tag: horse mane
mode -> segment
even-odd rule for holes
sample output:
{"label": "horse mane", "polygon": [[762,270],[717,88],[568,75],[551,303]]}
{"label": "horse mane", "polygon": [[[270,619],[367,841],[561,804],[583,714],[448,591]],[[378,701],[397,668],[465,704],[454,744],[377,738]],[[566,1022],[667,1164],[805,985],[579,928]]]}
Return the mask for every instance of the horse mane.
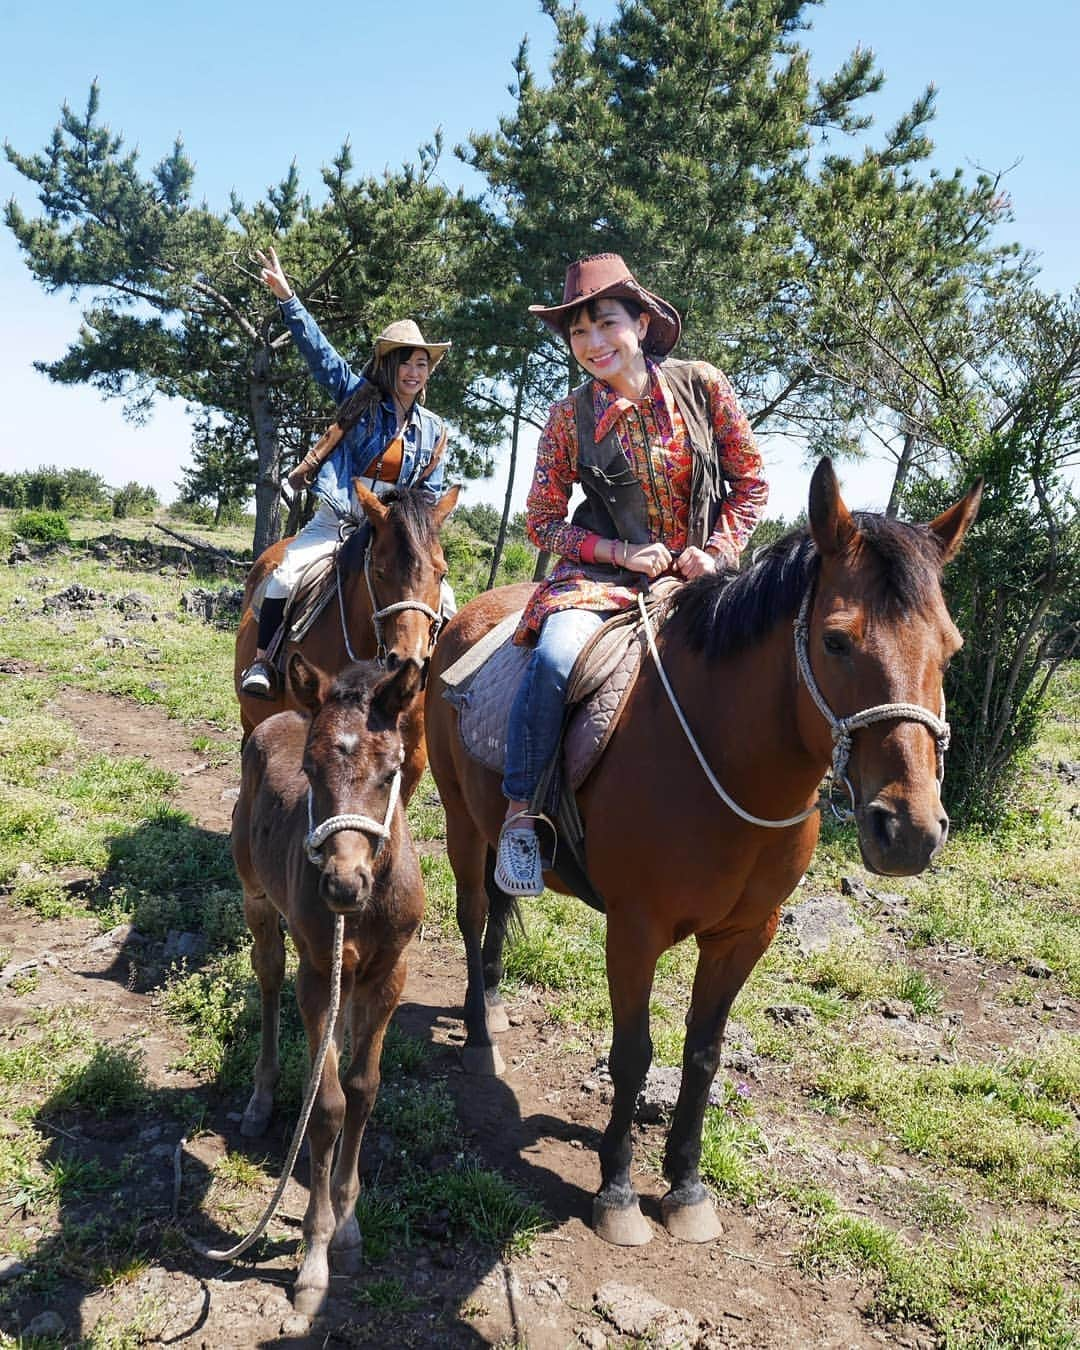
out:
{"label": "horse mane", "polygon": [[327,701],[362,706],[368,701],[374,688],[387,674],[386,668],[373,661],[360,661],[349,664],[335,677],[328,694]]}
{"label": "horse mane", "polygon": [[[821,559],[807,526],[792,531],[765,549],[745,572],[704,576],[683,588],[665,630],[708,660],[735,655],[764,639],[781,620],[793,621],[807,588],[817,579]],[[937,537],[925,526],[908,524],[876,513],[852,513],[859,532],[849,547],[852,558],[871,560],[868,601],[890,619],[908,610],[929,608],[938,594],[943,552]]]}
{"label": "horse mane", "polygon": [[[397,543],[399,559],[403,564],[418,555],[430,552],[438,537],[433,510],[434,502],[423,488],[393,488],[379,499],[388,510],[387,524],[392,529]],[[367,531],[356,530],[346,541],[341,554],[341,567],[344,575],[353,575],[362,567],[365,550],[357,540]]]}

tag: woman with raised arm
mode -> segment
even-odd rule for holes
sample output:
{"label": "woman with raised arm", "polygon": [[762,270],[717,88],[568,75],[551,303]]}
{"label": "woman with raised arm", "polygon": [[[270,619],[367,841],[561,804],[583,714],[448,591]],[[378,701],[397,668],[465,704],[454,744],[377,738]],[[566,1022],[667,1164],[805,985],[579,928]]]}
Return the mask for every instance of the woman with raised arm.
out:
{"label": "woman with raised arm", "polygon": [[[496,858],[495,882],[511,895],[537,895],[543,890],[541,853],[532,801],[545,767],[558,745],[567,680],[578,653],[607,616],[635,604],[639,580],[670,572],[686,580],[738,565],[739,555],[768,498],[763,466],[749,423],[722,371],[705,362],[670,359],[681,330],[680,315],[668,302],[641,287],[619,255],[607,253],[577,261],[567,270],[562,304],[529,308],[567,343],[589,379],[552,409],[538,446],[536,467],[527,502],[527,529],[535,545],[562,559],[529,600],[514,641],[536,646],[511,710],[503,788],[508,804]],[[586,498],[568,522],[568,502],[575,482]]]}
{"label": "woman with raised arm", "polygon": [[[288,480],[294,489],[309,486],[319,501],[313,517],[291,542],[268,583],[260,612],[256,656],[241,678],[241,691],[257,698],[273,698],[277,674],[266,658],[267,649],[282,620],[288,598],[299,577],[320,555],[331,552],[339,540],[339,522],[346,516],[360,517],[351,486],[355,477],[376,494],[420,484],[434,501],[441,495],[444,476],[443,448],[446,434],[442,420],[423,406],[427,380],[451,344],[426,342],[415,322],[407,318],[391,324],[376,337],[373,353],[358,374],[334,349],[290,285],[273,247],[256,255],[261,266],[261,279],[278,299],[281,315],[313,377],[339,405],[335,424],[344,431],[338,440],[327,436],[303,458]],[[443,609],[453,613],[453,595],[446,590]]]}

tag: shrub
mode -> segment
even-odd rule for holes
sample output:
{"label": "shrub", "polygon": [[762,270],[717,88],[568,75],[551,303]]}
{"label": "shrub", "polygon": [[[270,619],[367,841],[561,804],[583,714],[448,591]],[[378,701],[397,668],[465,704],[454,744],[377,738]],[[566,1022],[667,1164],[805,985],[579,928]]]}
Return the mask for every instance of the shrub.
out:
{"label": "shrub", "polygon": [[70,541],[70,534],[67,521],[61,512],[53,510],[27,510],[19,513],[13,522],[13,529],[18,537],[49,543]]}
{"label": "shrub", "polygon": [[132,515],[143,515],[152,513],[160,503],[156,492],[152,487],[144,486],[133,481],[114,491],[112,509],[114,518],[123,519]]}

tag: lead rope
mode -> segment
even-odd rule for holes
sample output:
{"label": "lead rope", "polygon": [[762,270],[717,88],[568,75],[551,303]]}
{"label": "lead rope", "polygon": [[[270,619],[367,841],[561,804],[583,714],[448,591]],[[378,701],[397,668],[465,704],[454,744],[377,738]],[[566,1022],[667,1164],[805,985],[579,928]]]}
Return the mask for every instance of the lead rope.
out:
{"label": "lead rope", "polygon": [[[881,720],[909,720],[925,724],[935,737],[937,782],[942,784],[944,771],[944,755],[949,745],[950,729],[948,723],[919,705],[903,703],[877,705],[845,718],[837,718],[829,707],[815,681],[809,660],[808,636],[811,593],[808,588],[794,624],[794,640],[797,670],[818,709],[829,725],[833,741],[832,770],[834,781],[845,783],[854,808],[854,791],[846,773],[854,731]],[[744,810],[724,789],[709,766],[692,733],[662,664],[643,594],[639,592],[637,601],[649,649],[668,698],[690,746],[713,790],[735,814],[748,823],[771,829],[786,828],[803,822],[823,807],[821,798],[800,814],[781,820],[764,819]],[[849,821],[854,818],[854,809],[838,808],[830,799],[829,804],[837,818]]]}
{"label": "lead rope", "polygon": [[[273,1215],[289,1180],[309,1121],[339,1013],[343,956],[344,914],[336,914],[331,974],[331,1003],[323,1036],[313,1064],[307,1092],[278,1184],[261,1218],[247,1237],[229,1249],[211,1249],[190,1235],[185,1234],[188,1244],[203,1257],[222,1262],[233,1261],[259,1239]],[[367,815],[343,814],[329,818],[315,828],[312,823],[312,793],[309,786],[307,797],[309,832],[304,841],[305,851],[314,865],[318,864],[318,848],[332,834],[345,829],[360,829],[378,836],[374,857],[378,855],[389,836],[392,817],[400,795],[401,773],[399,768],[392,781],[386,816],[381,824]],[[174,1184],[173,1215],[178,1211],[181,1186],[181,1156],[188,1139],[184,1135],[178,1143],[174,1157]]]}

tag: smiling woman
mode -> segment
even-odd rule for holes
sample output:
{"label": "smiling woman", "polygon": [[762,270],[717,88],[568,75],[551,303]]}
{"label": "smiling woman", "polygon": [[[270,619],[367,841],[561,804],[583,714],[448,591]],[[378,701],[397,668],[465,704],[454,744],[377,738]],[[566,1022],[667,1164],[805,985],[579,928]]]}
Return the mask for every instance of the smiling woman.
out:
{"label": "smiling woman", "polygon": [[[266,654],[283,619],[287,600],[304,572],[339,545],[341,520],[348,516],[363,521],[356,484],[381,497],[394,488],[419,487],[432,503],[439,498],[444,476],[442,454],[446,438],[444,423],[423,406],[427,381],[451,344],[427,342],[415,322],[407,319],[390,324],[376,338],[372,355],[359,373],[335,350],[293,290],[274,248],[256,254],[262,266],[260,277],[278,300],[282,317],[313,377],[339,404],[336,418],[328,433],[305,456],[288,480],[294,489],[310,488],[318,502],[314,516],[289,544],[267,584],[260,608],[256,656],[241,678],[240,692],[251,698],[273,699],[277,693],[277,675]],[[442,608],[453,613],[452,595],[446,591]]]}
{"label": "smiling woman", "polygon": [[[709,364],[669,358],[682,330],[679,314],[669,303],[641,286],[618,254],[600,254],[575,263],[567,270],[562,304],[529,308],[568,343],[575,358],[591,378],[566,399],[554,405],[538,447],[536,467],[527,505],[527,526],[534,543],[562,558],[548,580],[530,597],[514,641],[537,646],[512,709],[503,789],[508,802],[495,879],[509,895],[535,895],[544,889],[533,796],[559,739],[566,683],[578,652],[607,616],[634,604],[641,578],[653,579],[668,571],[687,581],[737,567],[740,553],[768,498],[762,462],[746,417],[723,373]],[[586,500],[567,522],[568,500],[574,483],[580,484]]]}

